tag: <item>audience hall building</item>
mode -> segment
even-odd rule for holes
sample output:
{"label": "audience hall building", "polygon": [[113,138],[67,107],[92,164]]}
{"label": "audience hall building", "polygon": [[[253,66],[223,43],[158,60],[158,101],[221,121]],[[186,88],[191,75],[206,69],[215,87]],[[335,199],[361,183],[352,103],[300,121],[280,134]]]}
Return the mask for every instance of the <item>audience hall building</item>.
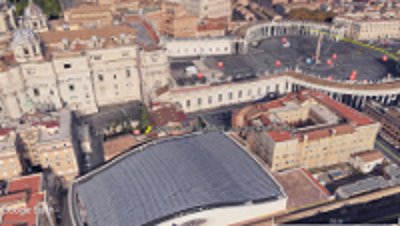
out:
{"label": "audience hall building", "polygon": [[70,212],[74,225],[108,226],[143,225],[189,225],[200,222],[210,225],[227,225],[285,210],[287,198],[279,184],[244,148],[224,134],[219,132],[197,134],[163,139],[135,149],[77,180],[73,185],[69,196]]}

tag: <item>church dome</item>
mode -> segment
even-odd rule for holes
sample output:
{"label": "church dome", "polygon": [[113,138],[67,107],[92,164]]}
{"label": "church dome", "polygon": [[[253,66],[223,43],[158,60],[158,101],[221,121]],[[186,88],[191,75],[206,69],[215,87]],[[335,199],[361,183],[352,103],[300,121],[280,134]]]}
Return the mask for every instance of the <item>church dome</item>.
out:
{"label": "church dome", "polygon": [[29,0],[29,2],[25,9],[24,10],[24,17],[27,18],[35,17],[39,17],[43,15],[43,13],[42,9],[33,2],[33,0]]}

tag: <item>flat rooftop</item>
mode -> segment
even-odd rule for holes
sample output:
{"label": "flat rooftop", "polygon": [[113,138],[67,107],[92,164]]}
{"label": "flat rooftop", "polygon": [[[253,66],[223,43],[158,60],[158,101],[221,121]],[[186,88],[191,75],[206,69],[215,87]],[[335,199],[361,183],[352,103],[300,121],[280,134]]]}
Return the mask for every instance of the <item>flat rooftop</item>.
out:
{"label": "flat rooftop", "polygon": [[288,209],[296,209],[303,208],[310,205],[317,204],[328,201],[331,195],[328,190],[324,187],[316,180],[313,177],[306,169],[301,168],[282,172],[278,173],[274,173],[274,176],[282,186],[284,190],[288,197],[288,201],[287,206]]}
{"label": "flat rooftop", "polygon": [[187,212],[196,211],[202,208],[207,208],[236,205],[242,205],[250,201],[259,202],[277,199],[284,195],[279,186],[263,168],[257,163],[239,146],[224,134],[219,132],[212,132],[202,134],[171,138],[146,146],[141,150],[137,150],[103,168],[98,172],[93,173],[79,181],[75,185],[75,190],[87,210],[89,226],[116,226],[154,224],[159,221]]}

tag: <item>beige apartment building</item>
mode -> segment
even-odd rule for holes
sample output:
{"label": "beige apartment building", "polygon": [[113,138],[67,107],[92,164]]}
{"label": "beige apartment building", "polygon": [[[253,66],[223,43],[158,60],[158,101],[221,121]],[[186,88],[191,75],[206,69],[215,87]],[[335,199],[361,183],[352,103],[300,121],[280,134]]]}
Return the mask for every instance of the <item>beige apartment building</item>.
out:
{"label": "beige apartment building", "polygon": [[181,38],[190,37],[195,37],[197,29],[198,19],[197,17],[189,14],[187,12],[183,6],[179,4],[174,2],[169,2],[167,1],[162,3],[161,18],[159,21],[158,25],[160,32],[166,35],[173,37]]}
{"label": "beige apartment building", "polygon": [[169,37],[178,38],[210,37],[216,37],[225,35],[227,25],[227,21],[225,17],[215,18],[206,18],[199,20],[198,17],[188,12],[188,11],[183,5],[176,2],[164,1],[162,4],[161,10],[153,12],[146,14],[146,18],[153,22],[157,26],[158,30],[161,34]]}
{"label": "beige apartment building", "polygon": [[335,24],[340,25],[346,27],[346,32],[348,37],[358,40],[372,40],[381,39],[400,38],[400,18],[396,17],[392,18],[388,18],[378,15],[373,17],[369,17],[357,15],[347,15],[335,17],[334,22]]}
{"label": "beige apartment building", "polygon": [[17,136],[14,130],[9,128],[2,128],[0,131],[0,180],[8,180],[22,175],[23,169],[19,153],[18,148]]}
{"label": "beige apartment building", "polygon": [[66,24],[77,24],[84,27],[98,27],[103,26],[112,25],[113,19],[112,11],[109,6],[105,5],[89,4],[83,4],[76,7],[68,9],[64,11],[64,20]]}
{"label": "beige apartment building", "polygon": [[210,18],[214,19],[215,18],[229,18],[231,17],[232,9],[231,1],[223,0],[180,0],[180,3],[185,6],[188,12],[197,17],[201,19]]}
{"label": "beige apartment building", "polygon": [[283,98],[270,102],[248,106],[236,112],[232,118],[233,127],[245,129],[241,134],[247,141],[252,151],[262,158],[273,170],[278,171],[300,167],[311,168],[316,168],[349,161],[352,154],[373,149],[375,140],[381,125],[359,112],[331,99],[324,94],[308,90],[297,93],[292,93]]}
{"label": "beige apartment building", "polygon": [[48,168],[52,170],[54,174],[58,176],[64,184],[66,184],[74,179],[79,173],[76,138],[75,139],[76,133],[74,130],[73,121],[73,117],[70,111],[63,110],[54,118],[46,119],[42,119],[39,121],[30,123],[23,128],[19,128],[19,132],[24,150],[24,157],[30,160],[31,164],[35,166],[40,166],[43,168]]}

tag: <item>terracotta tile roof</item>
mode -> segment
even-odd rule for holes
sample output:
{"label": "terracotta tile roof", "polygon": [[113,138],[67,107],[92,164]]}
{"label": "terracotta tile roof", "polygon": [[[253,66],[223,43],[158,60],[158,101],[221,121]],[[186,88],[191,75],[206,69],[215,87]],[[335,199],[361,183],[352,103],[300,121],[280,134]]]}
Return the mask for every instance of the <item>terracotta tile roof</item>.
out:
{"label": "terracotta tile roof", "polygon": [[52,128],[59,127],[59,121],[53,120],[52,121],[48,121],[40,122],[33,123],[33,126],[43,126],[47,128]]}
{"label": "terracotta tile roof", "polygon": [[26,196],[24,195],[27,195],[23,192],[18,192],[20,193],[11,194],[3,196],[0,196],[0,203],[3,204],[12,202],[22,200],[24,200]]}
{"label": "terracotta tile roof", "polygon": [[225,29],[226,25],[225,23],[217,22],[209,22],[211,23],[204,24],[200,24],[197,29],[200,31],[215,30],[221,30]]}
{"label": "terracotta tile roof", "polygon": [[38,174],[34,175],[26,176],[14,179],[9,183],[8,192],[10,193],[14,193],[24,191],[28,191],[31,193],[36,193],[40,191],[41,189],[41,181],[42,177],[41,174]]}
{"label": "terracotta tile roof", "polygon": [[343,117],[344,117],[358,125],[366,125],[370,124],[375,123],[373,120],[364,114],[353,109],[347,106],[332,99],[326,95],[322,93],[315,92],[311,92],[312,97],[316,98],[321,104],[323,104],[328,107],[332,110],[337,112],[338,113]]}
{"label": "terracotta tile roof", "polygon": [[343,124],[341,125],[335,125],[321,129],[311,130],[300,132],[296,134],[298,138],[300,141],[304,141],[306,135],[308,140],[317,140],[328,137],[332,136],[335,130],[335,135],[339,135],[348,134],[354,132],[355,130],[354,126],[353,126],[349,124]]}
{"label": "terracotta tile roof", "polygon": [[265,125],[270,125],[271,123],[270,118],[269,120],[268,115],[264,114],[263,113],[260,117],[260,119],[264,126]]}
{"label": "terracotta tile roof", "polygon": [[176,107],[170,105],[168,106],[162,106],[157,109],[150,112],[152,124],[153,125],[157,127],[161,127],[166,125],[170,122],[182,123],[186,120],[186,116],[183,111],[177,109]]}
{"label": "terracotta tile roof", "polygon": [[[303,142],[306,135],[308,140],[316,140],[331,136],[335,133],[335,135],[340,135],[354,132],[356,126],[373,123],[375,122],[365,115],[353,109],[333,100],[325,94],[319,92],[308,90],[304,90],[297,93],[291,93],[284,97],[276,100],[260,104],[251,105],[242,109],[235,114],[235,117],[243,117],[245,122],[246,122],[257,116],[264,125],[269,125],[272,123],[265,114],[259,114],[263,112],[267,112],[271,109],[283,107],[285,103],[291,101],[300,102],[300,103],[311,99],[316,101],[320,104],[325,106],[342,117],[348,119],[351,123],[330,126],[323,128],[318,128],[311,130],[307,130],[296,133],[297,138]],[[292,138],[289,131],[283,131],[283,128],[281,132],[275,131],[270,131],[269,134],[275,141],[284,141]],[[235,118],[236,122],[239,119]]]}
{"label": "terracotta tile roof", "polygon": [[104,156],[106,161],[107,161],[131,149],[131,148],[139,143],[132,135],[125,135],[115,138],[105,141],[103,145],[104,149]]}
{"label": "terracotta tile roof", "polygon": [[370,162],[385,158],[384,157],[384,155],[380,152],[376,150],[371,150],[363,152],[362,152],[355,154],[352,155],[353,158],[359,157],[362,161],[366,162]]}
{"label": "terracotta tile roof", "polygon": [[86,13],[91,12],[89,13],[104,12],[109,12],[111,11],[109,6],[93,4],[82,4],[76,7],[70,8],[64,11],[64,13]]}
{"label": "terracotta tile roof", "polygon": [[9,128],[0,128],[0,136],[5,136],[9,134],[10,132],[14,130],[15,129]]}
{"label": "terracotta tile roof", "polygon": [[267,131],[267,132],[272,139],[277,142],[279,142],[289,140],[293,138],[290,132],[289,131],[277,130],[269,130],[271,131]]}
{"label": "terracotta tile roof", "polygon": [[352,133],[356,130],[355,129],[352,125],[348,124],[343,124],[345,125],[339,125],[334,127],[335,131],[336,131],[336,135],[339,135]]}
{"label": "terracotta tile roof", "polygon": [[37,226],[37,213],[35,209],[39,203],[45,201],[45,194],[41,190],[41,174],[37,174],[35,175],[27,176],[18,178],[11,181],[9,185],[8,191],[9,195],[0,198],[0,204],[3,200],[4,205],[8,205],[4,202],[9,202],[13,200],[25,202],[25,206],[24,207],[27,211],[22,214],[17,211],[12,211],[4,213],[1,217],[1,226],[13,226],[18,225]]}
{"label": "terracotta tile roof", "polygon": [[318,129],[320,130],[308,131],[307,131],[299,133],[296,134],[299,141],[304,141],[306,138],[307,136],[307,140],[316,140],[331,136],[331,132],[327,129]]}
{"label": "terracotta tile roof", "polygon": [[45,43],[56,43],[61,42],[64,38],[71,42],[77,39],[84,40],[88,40],[95,36],[99,38],[108,38],[113,36],[117,36],[123,33],[127,35],[129,34],[133,35],[137,34],[136,33],[135,29],[130,27],[126,25],[119,25],[113,26],[105,26],[100,28],[88,29],[77,30],[61,31],[51,31],[43,32],[39,33],[40,39]]}
{"label": "terracotta tile roof", "polygon": [[160,39],[159,38],[156,32],[157,31],[154,31],[153,27],[147,22],[146,21],[142,21],[144,27],[152,39],[157,43],[158,43]]}
{"label": "terracotta tile roof", "polygon": [[288,198],[287,203],[287,207],[289,210],[300,209],[314,204],[323,202],[328,201],[330,194],[322,185],[313,179],[312,175],[310,175],[308,171],[302,168],[298,168],[296,169],[288,170],[280,172],[273,172],[273,175],[282,186]]}

